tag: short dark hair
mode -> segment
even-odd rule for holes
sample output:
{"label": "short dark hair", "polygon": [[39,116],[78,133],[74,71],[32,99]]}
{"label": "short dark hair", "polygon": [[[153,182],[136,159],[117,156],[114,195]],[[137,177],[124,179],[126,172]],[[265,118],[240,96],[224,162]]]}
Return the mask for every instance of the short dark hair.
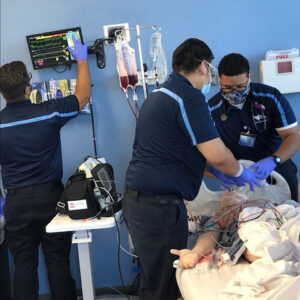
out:
{"label": "short dark hair", "polygon": [[232,53],[227,55],[222,58],[219,64],[218,69],[219,76],[223,75],[230,76],[235,76],[239,75],[247,73],[246,74],[248,75],[250,71],[250,68],[248,60],[243,56],[240,54],[234,53]]}
{"label": "short dark hair", "polygon": [[25,88],[30,85],[30,78],[25,65],[22,61],[14,61],[3,65],[0,69],[0,91],[3,95],[7,101],[17,99],[25,95]]}
{"label": "short dark hair", "polygon": [[199,65],[200,65],[203,60],[208,60],[206,61],[211,62],[214,58],[213,54],[211,50],[207,45],[207,44],[200,40],[195,38],[189,38],[177,47],[173,53],[172,61],[172,65],[173,71],[178,72],[182,71],[188,73],[194,72]]}

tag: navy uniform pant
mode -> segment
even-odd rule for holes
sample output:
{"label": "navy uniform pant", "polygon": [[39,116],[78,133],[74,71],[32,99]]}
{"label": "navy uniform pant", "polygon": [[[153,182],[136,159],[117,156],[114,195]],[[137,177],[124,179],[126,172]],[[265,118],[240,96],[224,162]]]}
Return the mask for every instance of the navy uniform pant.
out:
{"label": "navy uniform pant", "polygon": [[275,172],[276,171],[283,177],[284,177],[288,184],[290,188],[291,192],[291,199],[297,201],[298,201],[298,185],[297,172],[297,168],[293,161],[290,159],[280,165],[275,168]]}
{"label": "navy uniform pant", "polygon": [[187,214],[185,205],[181,199],[174,203],[165,199],[162,195],[160,201],[156,197],[145,197],[137,192],[127,189],[125,192],[122,206],[125,220],[135,248],[137,253],[141,268],[141,283],[139,293],[140,300],[176,300],[178,295],[178,288],[175,276],[175,270],[172,263],[178,258],[170,253],[170,249],[181,249],[186,248],[188,235]]}
{"label": "navy uniform pant", "polygon": [[9,271],[8,252],[6,243],[5,239],[4,241],[0,246],[0,299],[3,300],[9,300],[11,299],[10,294],[10,278]]}
{"label": "navy uniform pant", "polygon": [[14,300],[37,300],[39,291],[38,278],[38,257],[39,245],[41,244],[43,251],[47,268],[48,278],[51,292],[52,300],[76,300],[76,292],[75,283],[71,276],[69,259],[71,244],[71,233],[46,233],[45,227],[55,215],[55,208],[58,201],[63,190],[63,185],[59,182],[54,183],[48,183],[22,188],[8,190],[6,198],[5,212],[6,224],[6,239],[14,260]]}

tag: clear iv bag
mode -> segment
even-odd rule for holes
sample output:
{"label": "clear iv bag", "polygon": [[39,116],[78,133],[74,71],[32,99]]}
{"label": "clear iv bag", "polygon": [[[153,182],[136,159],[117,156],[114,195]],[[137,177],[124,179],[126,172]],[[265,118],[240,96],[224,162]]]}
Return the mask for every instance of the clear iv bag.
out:
{"label": "clear iv bag", "polygon": [[167,79],[168,71],[167,67],[167,63],[164,50],[162,46],[161,40],[162,36],[160,32],[158,31],[157,31],[152,34],[150,41],[150,46],[149,53],[151,58],[151,62],[150,65],[152,70],[154,70],[158,77],[158,83],[162,83]]}
{"label": "clear iv bag", "polygon": [[129,46],[128,41],[124,41],[122,44],[122,52],[128,76],[129,81],[129,85],[133,87],[134,88],[138,81],[138,74],[136,60],[135,54],[135,50]]}
{"label": "clear iv bag", "polygon": [[120,43],[116,43],[115,45],[117,60],[117,68],[119,76],[120,85],[123,90],[126,91],[129,84],[129,80],[127,71],[126,69],[124,60]]}

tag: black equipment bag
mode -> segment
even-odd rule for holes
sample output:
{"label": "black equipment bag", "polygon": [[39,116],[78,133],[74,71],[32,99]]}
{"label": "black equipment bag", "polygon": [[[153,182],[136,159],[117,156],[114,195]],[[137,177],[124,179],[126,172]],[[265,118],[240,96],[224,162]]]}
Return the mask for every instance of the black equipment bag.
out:
{"label": "black equipment bag", "polygon": [[82,219],[106,217],[111,217],[122,208],[122,198],[120,194],[116,193],[116,190],[114,180],[114,174],[112,166],[107,163],[98,162],[91,170],[92,178],[86,178],[86,172],[84,171],[77,170],[69,179],[62,195],[57,205],[58,212],[68,214],[71,219]]}
{"label": "black equipment bag", "polygon": [[85,171],[76,171],[69,179],[62,195],[59,202],[57,207],[59,212],[67,213],[71,219],[83,219],[90,218],[96,216],[100,209],[99,204],[96,200],[93,190],[95,186],[93,179],[86,178]]}

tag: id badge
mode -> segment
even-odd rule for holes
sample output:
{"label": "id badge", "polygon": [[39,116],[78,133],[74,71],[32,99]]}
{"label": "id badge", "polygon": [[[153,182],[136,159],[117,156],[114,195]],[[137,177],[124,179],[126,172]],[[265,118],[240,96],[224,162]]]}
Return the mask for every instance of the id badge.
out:
{"label": "id badge", "polygon": [[243,133],[243,131],[240,136],[239,144],[245,146],[250,147],[254,147],[256,136],[252,134],[247,133]]}

